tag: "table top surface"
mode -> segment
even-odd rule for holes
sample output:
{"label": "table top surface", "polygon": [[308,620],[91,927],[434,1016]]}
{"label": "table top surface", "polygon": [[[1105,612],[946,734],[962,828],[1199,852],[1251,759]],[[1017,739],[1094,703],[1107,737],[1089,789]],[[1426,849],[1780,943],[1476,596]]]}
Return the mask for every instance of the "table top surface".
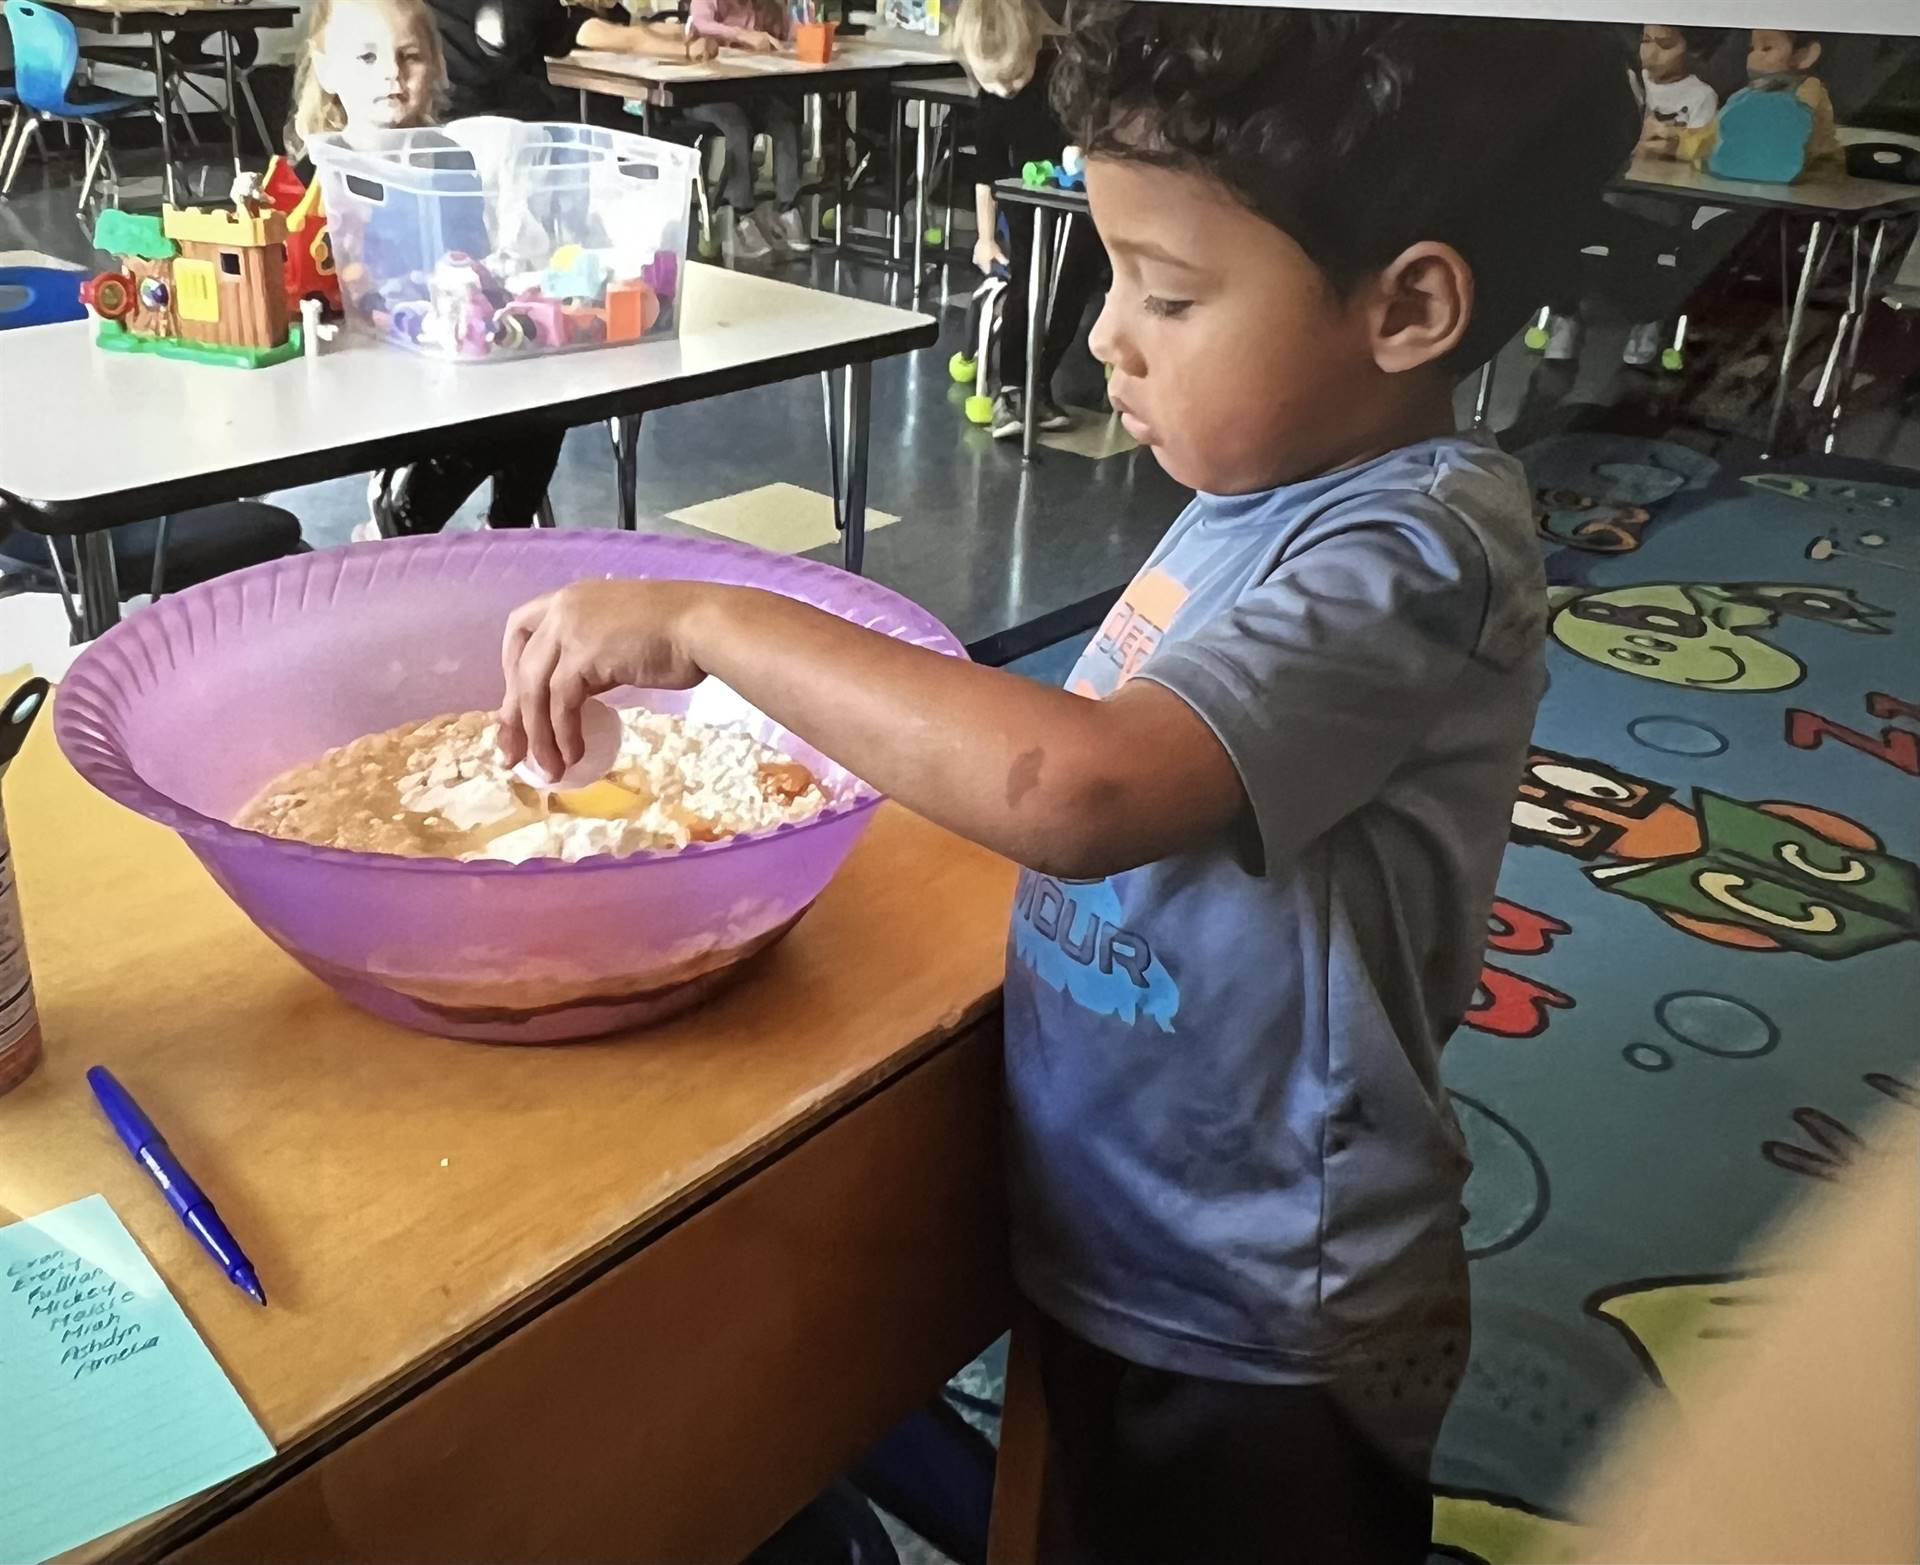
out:
{"label": "table top surface", "polygon": [[676,89],[704,89],[723,83],[736,87],[775,82],[805,90],[808,83],[826,86],[831,80],[865,75],[936,71],[945,66],[958,73],[959,65],[940,47],[872,44],[856,38],[837,42],[831,59],[823,65],[802,61],[790,53],[763,53],[725,48],[713,61],[694,63],[665,61],[614,52],[579,50],[549,62],[549,78],[557,85],[618,90],[622,85],[671,93]]}
{"label": "table top surface", "polygon": [[1077,189],[1064,188],[1050,181],[1040,186],[1030,187],[1017,177],[1007,177],[994,182],[993,189],[997,200],[1048,208],[1068,213],[1083,214],[1091,210],[1085,187]]}
{"label": "table top surface", "polygon": [[929,316],[695,263],[688,267],[679,338],[558,355],[460,364],[343,334],[318,360],[299,359],[259,371],[97,351],[90,321],[0,333],[0,512],[45,531],[75,532],[204,502],[193,488],[209,479],[260,478],[262,490],[379,465],[381,443],[546,409],[569,410],[571,424],[683,402],[919,347],[935,341],[938,324]]}
{"label": "table top surface", "polygon": [[[282,1455],[394,1402],[447,1356],[540,1305],[701,1198],[776,1157],[804,1134],[941,1046],[997,1003],[1013,874],[1009,864],[889,805],[812,911],[742,982],[713,1002],[649,1032],[544,1049],[461,1044],[408,1033],[349,1007],[268,942],[209,879],[172,834],[96,794],[63,760],[43,720],[7,780],[7,802],[46,1046],[46,1063],[0,1102],[0,1222],[101,1192],[143,1246]],[[83,1071],[105,1062],[142,1100],[255,1261],[272,1305],[260,1310],[227,1282],[195,1245],[94,1108]]]}
{"label": "table top surface", "polygon": [[1817,174],[1792,184],[1734,181],[1715,177],[1685,162],[1637,156],[1616,187],[1620,190],[1697,199],[1707,204],[1757,207],[1833,215],[1862,216],[1920,207],[1920,186],[1856,178],[1843,172]]}
{"label": "table top surface", "polygon": [[231,3],[227,0],[48,0],[54,10],[95,13],[120,17],[169,16],[231,16],[256,22],[268,18],[293,16],[300,8],[294,3],[272,3],[268,0],[245,0],[241,3]]}

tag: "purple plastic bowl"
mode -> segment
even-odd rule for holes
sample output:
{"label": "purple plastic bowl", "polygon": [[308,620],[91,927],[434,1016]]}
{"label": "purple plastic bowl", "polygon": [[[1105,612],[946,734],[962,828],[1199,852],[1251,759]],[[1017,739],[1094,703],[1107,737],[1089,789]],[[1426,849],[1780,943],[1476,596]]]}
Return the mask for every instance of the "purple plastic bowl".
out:
{"label": "purple plastic bowl", "polygon": [[60,746],[81,774],[110,797],[178,832],[236,904],[273,940],[353,1003],[413,1029],[468,1039],[533,1043],[583,1038],[660,1019],[711,993],[743,961],[782,936],[820,893],[865,829],[881,796],[712,680],[689,693],[617,692],[609,699],[735,722],[812,766],[836,802],[801,824],[664,854],[513,865],[366,855],[269,838],[227,823],[271,777],[336,745],[407,721],[498,704],[502,687],[498,652],[506,616],[527,599],[584,577],[611,576],[702,580],[769,588],[901,639],[964,658],[959,642],[931,616],[896,593],[823,564],[722,542],[595,531],[474,533],[392,541],[289,557],[221,578],[144,608],[82,653],[61,685],[54,723]]}

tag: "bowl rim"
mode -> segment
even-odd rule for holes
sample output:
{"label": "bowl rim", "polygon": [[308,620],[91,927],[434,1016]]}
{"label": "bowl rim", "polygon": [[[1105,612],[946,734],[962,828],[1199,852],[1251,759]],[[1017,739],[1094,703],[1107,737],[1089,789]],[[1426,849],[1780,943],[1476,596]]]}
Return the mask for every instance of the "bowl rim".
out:
{"label": "bowl rim", "polygon": [[[578,550],[648,546],[732,570],[689,579],[761,587],[849,618],[822,598],[863,600],[898,624],[884,633],[964,660],[969,655],[955,634],[919,604],[881,583],[803,556],[783,555],[731,540],[596,529],[479,531],[388,539],[291,555],[235,571],[165,596],[110,629],[81,652],[56,688],[53,710],[55,738],[71,765],[93,787],[136,813],[175,831],[197,849],[271,852],[287,860],[412,874],[533,876],[632,869],[739,851],[864,816],[884,801],[884,795],[857,777],[848,793],[805,819],[677,849],[596,854],[571,861],[543,856],[522,861],[450,859],[361,852],[272,836],[234,825],[183,804],[144,780],[119,740],[109,702],[130,699],[114,670],[152,632],[182,621],[207,597],[307,574],[335,562],[328,557],[404,559],[518,546]],[[744,573],[764,574],[768,560],[777,562],[778,581],[743,581]],[[676,580],[672,572],[650,571],[630,579]],[[151,655],[142,660],[156,674]]]}

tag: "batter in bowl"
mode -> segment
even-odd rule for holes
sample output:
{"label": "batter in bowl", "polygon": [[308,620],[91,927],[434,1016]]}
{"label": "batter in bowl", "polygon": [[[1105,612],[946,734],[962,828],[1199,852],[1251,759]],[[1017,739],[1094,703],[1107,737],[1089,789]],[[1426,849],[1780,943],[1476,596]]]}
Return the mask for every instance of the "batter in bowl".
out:
{"label": "batter in bowl", "polygon": [[620,712],[623,733],[617,760],[604,780],[578,790],[549,794],[518,781],[499,758],[493,712],[450,714],[364,736],[278,775],[238,813],[233,824],[268,835],[361,852],[468,860],[579,859],[596,855],[665,851],[808,819],[829,801],[809,768],[759,742],[744,730],[629,707]]}

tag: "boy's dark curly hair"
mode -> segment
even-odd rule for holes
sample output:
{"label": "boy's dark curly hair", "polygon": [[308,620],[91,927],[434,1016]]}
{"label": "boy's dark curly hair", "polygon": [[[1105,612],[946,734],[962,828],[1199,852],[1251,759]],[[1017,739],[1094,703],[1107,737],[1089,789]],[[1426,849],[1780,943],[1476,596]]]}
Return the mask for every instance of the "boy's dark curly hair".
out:
{"label": "boy's dark curly hair", "polygon": [[1051,91],[1069,136],[1089,153],[1196,172],[1215,179],[1248,208],[1290,235],[1342,293],[1420,240],[1449,243],[1466,259],[1476,279],[1473,321],[1450,367],[1466,372],[1491,357],[1575,265],[1600,195],[1631,155],[1640,125],[1628,78],[1629,56],[1616,36],[1587,25],[1130,0],[1074,0]]}

